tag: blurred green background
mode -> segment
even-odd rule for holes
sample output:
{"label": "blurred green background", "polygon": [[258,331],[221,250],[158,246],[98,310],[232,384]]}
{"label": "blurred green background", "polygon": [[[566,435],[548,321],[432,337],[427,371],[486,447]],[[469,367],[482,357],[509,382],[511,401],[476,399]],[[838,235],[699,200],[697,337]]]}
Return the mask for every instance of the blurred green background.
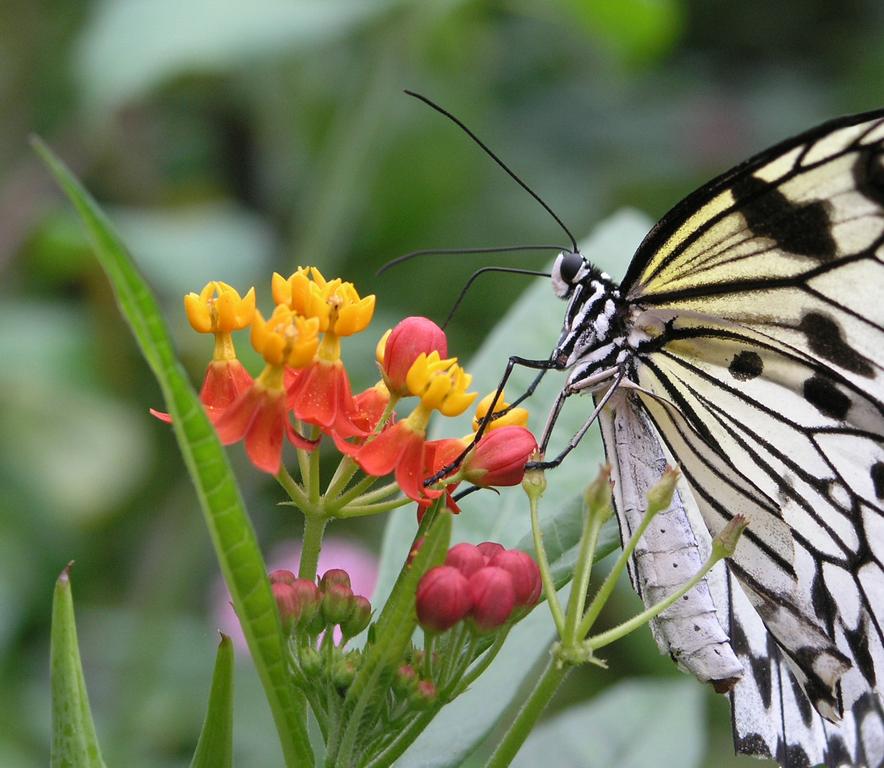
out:
{"label": "blurred green background", "polygon": [[[406,313],[444,318],[465,278],[487,257],[428,258],[377,278],[373,273],[384,261],[414,248],[561,242],[563,237],[543,211],[451,125],[400,91],[421,90],[459,115],[545,197],[580,239],[603,217],[627,204],[657,217],[695,187],[752,153],[831,116],[881,106],[884,81],[884,6],[877,0],[783,2],[707,0],[568,0],[483,2],[380,0],[5,0],[0,5],[0,674],[0,766],[45,765],[48,753],[48,622],[52,582],[65,563],[75,558],[74,587],[88,685],[108,765],[186,766],[201,723],[218,623],[217,567],[171,433],[146,414],[160,399],[72,213],[26,145],[28,133],[37,132],[69,163],[108,210],[167,309],[181,355],[199,381],[211,344],[185,327],[180,296],[214,278],[257,289],[266,309],[270,272],[310,263],[379,296],[371,342],[351,342],[347,359],[356,390],[373,383],[373,339]],[[525,284],[514,276],[482,282],[450,326],[451,350],[466,359]],[[236,745],[247,765],[273,765],[277,754],[269,718],[247,664],[240,665]],[[278,500],[272,481],[247,471],[240,448],[231,452],[266,552],[298,536],[298,520]],[[677,675],[644,632],[611,651],[611,671],[575,677],[559,705],[626,675]],[[708,765],[754,765],[731,755],[726,702],[709,694]],[[333,532],[376,552],[383,521],[364,521]],[[537,268],[544,259],[526,254],[496,257],[493,262]],[[624,589],[619,611],[635,607]]]}

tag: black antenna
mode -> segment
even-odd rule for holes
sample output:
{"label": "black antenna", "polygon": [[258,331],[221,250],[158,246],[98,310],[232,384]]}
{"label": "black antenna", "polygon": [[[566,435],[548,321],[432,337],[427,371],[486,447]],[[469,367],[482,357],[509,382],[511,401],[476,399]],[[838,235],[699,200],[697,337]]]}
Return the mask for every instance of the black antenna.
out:
{"label": "black antenna", "polygon": [[380,275],[393,267],[419,256],[430,255],[477,254],[522,251],[553,250],[561,252],[568,249],[557,245],[544,245],[522,245],[491,247],[423,249],[404,254],[389,261],[376,271],[376,276]]}
{"label": "black antenna", "polygon": [[465,284],[441,327],[444,330],[453,317],[463,300],[468,290],[478,277],[487,272],[496,272],[543,277],[550,277],[550,274],[542,271],[506,267],[488,266],[479,269],[472,274]]}
{"label": "black antenna", "polygon": [[405,88],[405,93],[423,102],[455,123],[502,168],[505,172],[543,207],[559,225],[569,238],[573,247],[573,252],[579,252],[575,238],[570,231],[552,209],[520,178],[469,128],[458,118],[428,98]]}

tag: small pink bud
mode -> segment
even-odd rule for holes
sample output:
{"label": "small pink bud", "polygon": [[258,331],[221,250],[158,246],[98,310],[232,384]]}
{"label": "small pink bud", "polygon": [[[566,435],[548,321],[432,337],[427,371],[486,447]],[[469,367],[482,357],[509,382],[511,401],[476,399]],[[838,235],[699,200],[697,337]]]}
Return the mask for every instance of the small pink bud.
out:
{"label": "small pink bud", "polygon": [[284,569],[278,569],[271,572],[267,575],[271,584],[279,583],[292,584],[296,581],[296,576],[292,571]]}
{"label": "small pink bud", "polygon": [[333,685],[340,691],[346,690],[352,682],[355,676],[357,669],[357,665],[353,657],[346,657],[337,661],[333,667],[331,677]]}
{"label": "small pink bud", "polygon": [[495,542],[485,541],[476,546],[486,559],[486,563],[501,552],[505,551],[505,548],[500,544]]}
{"label": "small pink bud", "polygon": [[466,457],[462,471],[465,480],[475,485],[483,487],[501,487],[518,485],[524,476],[526,463],[537,448],[536,440],[527,428],[519,426],[504,426],[486,433]]}
{"label": "small pink bud", "polygon": [[321,594],[316,584],[312,580],[304,579],[296,579],[290,586],[299,607],[300,615],[297,623],[300,627],[307,625],[316,617],[320,610],[321,602]]}
{"label": "small pink bud", "polygon": [[434,684],[429,680],[422,679],[418,683],[410,699],[411,702],[416,709],[424,709],[430,706],[437,698],[437,690]]}
{"label": "small pink bud", "polygon": [[516,606],[533,606],[539,598],[542,588],[540,572],[536,562],[526,553],[519,550],[507,550],[497,554],[488,564],[491,566],[502,568],[508,572],[512,579],[515,595]]}
{"label": "small pink bud", "polygon": [[473,603],[471,615],[477,629],[482,632],[493,631],[507,622],[515,606],[515,591],[510,573],[502,568],[487,565],[472,575],[469,580],[469,590]]}
{"label": "small pink bud", "polygon": [[300,617],[300,612],[294,592],[291,585],[281,582],[271,583],[271,589],[278,609],[284,632],[289,634]]}
{"label": "small pink bud", "polygon": [[416,605],[419,622],[425,630],[433,632],[443,632],[461,621],[469,612],[472,605],[468,581],[464,575],[452,566],[439,566],[429,570],[421,579],[416,593]]}
{"label": "small pink bud", "polygon": [[330,583],[322,591],[322,614],[327,624],[341,624],[346,622],[352,613],[354,606],[352,588],[341,583]]}
{"label": "small pink bud", "polygon": [[368,625],[371,619],[372,607],[369,600],[365,597],[360,595],[353,598],[352,603],[352,611],[349,617],[341,625],[342,635],[347,639],[354,637],[363,631]]}
{"label": "small pink bud", "polygon": [[434,351],[438,351],[441,358],[447,358],[447,341],[444,331],[432,321],[424,317],[415,316],[406,318],[396,325],[387,338],[383,350],[379,350],[379,360],[384,381],[391,393],[398,396],[408,396],[410,393],[406,384],[406,376],[411,366],[421,353],[429,354]]}
{"label": "small pink bud", "polygon": [[473,573],[486,565],[486,558],[478,547],[469,543],[465,542],[456,545],[449,550],[445,559],[445,565],[452,566],[461,572],[465,577],[469,578]]}
{"label": "small pink bud", "polygon": [[332,584],[339,584],[351,589],[351,583],[349,575],[345,570],[336,568],[325,572],[320,581],[320,590],[325,591],[328,586]]}
{"label": "small pink bud", "polygon": [[418,678],[417,674],[413,666],[409,664],[403,664],[398,668],[393,681],[393,688],[395,692],[401,695],[407,695],[416,689]]}

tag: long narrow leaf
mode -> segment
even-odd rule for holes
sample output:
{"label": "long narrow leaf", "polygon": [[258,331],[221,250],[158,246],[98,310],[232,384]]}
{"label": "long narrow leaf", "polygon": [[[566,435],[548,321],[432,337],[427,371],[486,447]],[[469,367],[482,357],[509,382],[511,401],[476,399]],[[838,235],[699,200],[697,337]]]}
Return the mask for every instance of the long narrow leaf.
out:
{"label": "long narrow leaf", "polygon": [[233,713],[234,659],[233,644],[228,636],[222,634],[218,648],[207,712],[203,726],[190,768],[231,768],[233,759]]}
{"label": "long narrow leaf", "polygon": [[53,597],[50,656],[52,703],[52,735],[50,761],[51,768],[104,768],[105,764],[102,758],[90,710],[79,651],[68,566],[57,579]]}
{"label": "long narrow leaf", "polygon": [[87,229],[96,254],[114,289],[120,309],[132,328],[134,335],[162,390],[184,460],[195,486],[214,547],[275,721],[287,766],[302,766],[314,764],[304,721],[287,678],[283,635],[266,575],[266,570],[252,525],[247,515],[227,458],[187,376],[175,356],[168,332],[156,301],[104,213],[59,158],[41,140],[34,138],[33,145],[75,207]]}

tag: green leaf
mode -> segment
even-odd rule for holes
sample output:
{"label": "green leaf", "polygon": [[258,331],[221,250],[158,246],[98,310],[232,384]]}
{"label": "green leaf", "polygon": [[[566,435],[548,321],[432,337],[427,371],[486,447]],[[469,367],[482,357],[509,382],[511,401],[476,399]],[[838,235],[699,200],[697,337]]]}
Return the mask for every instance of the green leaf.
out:
{"label": "green leaf", "polygon": [[167,329],[155,299],[106,216],[58,157],[41,140],[34,138],[33,145],[75,207],[85,225],[96,254],[115,291],[117,302],[160,386],[186,466],[195,485],[216,554],[272,712],[287,765],[313,765],[303,714],[288,679],[285,643],[260,550],[225,453],[180,363],[176,358]]}
{"label": "green leaf", "polygon": [[217,653],[208,707],[205,719],[190,768],[231,768],[233,760],[233,699],[234,677],[234,652],[233,645],[229,637],[222,634]]}
{"label": "green leaf", "polygon": [[[494,663],[465,694],[446,706],[396,766],[458,766],[487,734],[515,696],[532,666],[547,652],[552,636],[552,622],[543,604],[515,627]],[[564,305],[555,298],[547,280],[541,280],[527,290],[488,337],[478,354],[466,367],[474,377],[473,388],[485,393],[494,389],[510,355],[546,360],[560,333]],[[463,510],[454,523],[453,541],[496,540],[508,547],[518,547],[529,532],[527,500],[521,488],[503,489],[499,496],[487,492],[477,493],[464,500]],[[574,452],[557,468],[547,473],[548,488],[539,506],[544,527],[556,516],[581,507],[583,492],[604,459],[598,430],[591,430]],[[633,253],[651,225],[643,214],[628,210],[619,212],[600,224],[581,248],[588,259],[617,278],[622,276]],[[404,508],[393,513],[385,531],[378,586],[372,603],[382,600],[388,592],[414,535],[414,509]],[[537,435],[541,431],[549,409],[563,382],[561,374],[549,373],[527,404],[532,414],[528,424]],[[568,402],[556,427],[551,453],[555,453],[580,426],[591,411],[591,400],[577,396]],[[516,368],[507,391],[511,399],[523,391],[534,377],[536,372]],[[468,434],[471,413],[458,419],[444,419],[445,436]]]}
{"label": "green leaf", "polygon": [[679,768],[694,768],[701,765],[705,751],[705,708],[702,687],[689,679],[648,679],[625,680],[586,703],[566,710],[541,724],[532,734],[511,765],[526,768],[549,762],[550,755],[555,755],[555,765],[579,765],[585,768],[644,768],[651,765],[675,766]]}
{"label": "green leaf", "polygon": [[102,758],[90,710],[79,651],[70,581],[70,564],[62,572],[56,582],[53,598],[50,655],[50,665],[52,700],[52,735],[50,761],[51,768],[104,768],[105,764]]}

